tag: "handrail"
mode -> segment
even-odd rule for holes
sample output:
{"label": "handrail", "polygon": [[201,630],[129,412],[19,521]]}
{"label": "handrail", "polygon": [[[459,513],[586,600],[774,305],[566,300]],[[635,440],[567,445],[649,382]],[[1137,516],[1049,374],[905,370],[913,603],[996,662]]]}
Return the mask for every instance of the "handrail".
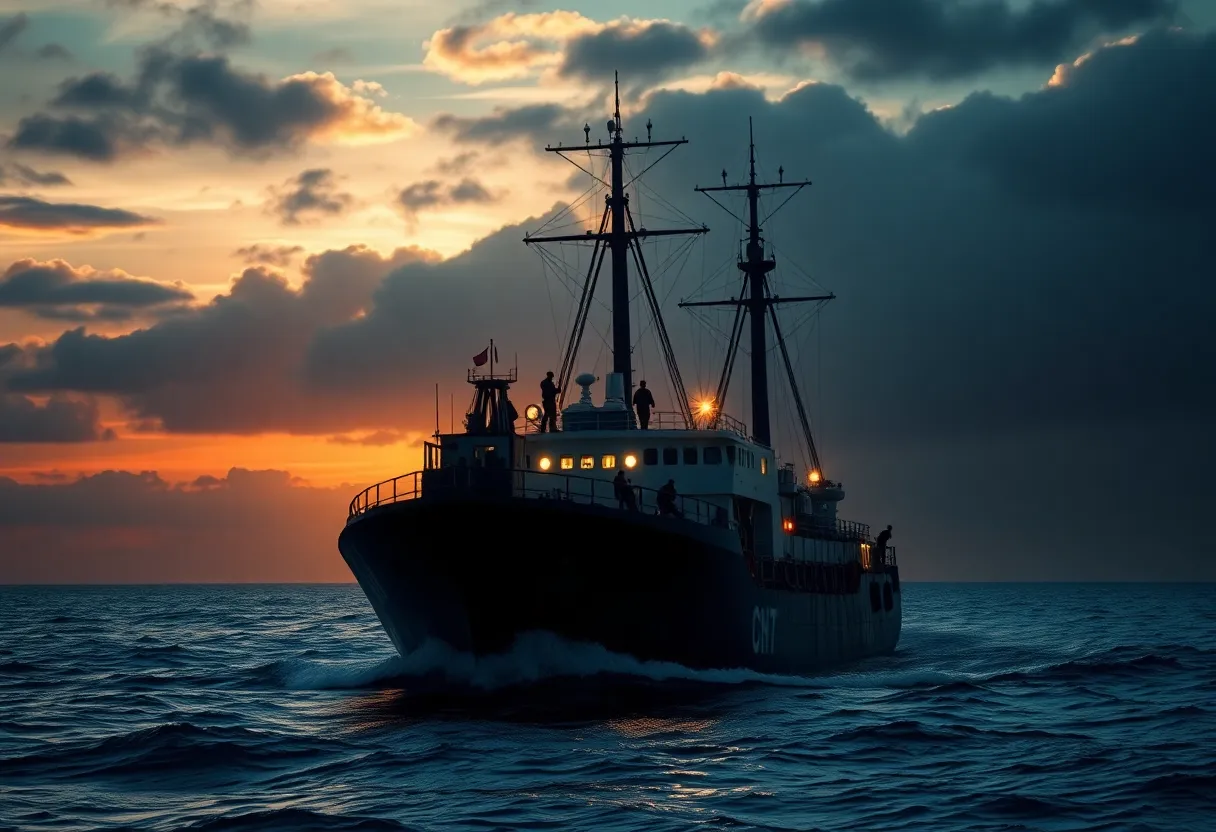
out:
{"label": "handrail", "polygon": [[[696,419],[690,426],[684,414],[674,411],[652,411],[647,430],[722,430],[734,433],[745,439],[749,439],[746,424],[724,413],[716,414],[716,418]],[[603,415],[604,421],[612,424],[611,430],[641,430],[633,419],[626,419],[623,426],[618,424],[627,411],[605,411],[601,414],[589,413],[579,414],[580,420],[590,419],[594,422],[599,422],[598,415]],[[541,420],[525,419],[525,427],[523,432],[527,435],[540,434]],[[600,429],[597,427],[580,427],[569,432],[578,432]],[[558,413],[557,420],[560,430],[564,430],[562,414]]]}
{"label": "handrail", "polygon": [[[556,472],[542,472],[525,469],[487,469],[450,467],[408,473],[368,487],[354,497],[349,505],[348,522],[376,507],[416,499],[422,496],[423,473],[438,476],[450,471],[450,481],[439,484],[439,489],[453,488],[476,490],[478,475],[510,475],[511,495],[537,499],[567,500],[576,503],[614,507],[622,510],[660,514],[659,490],[631,484],[636,509],[621,505],[616,494],[615,483],[610,480]],[[725,507],[697,498],[677,494],[674,499],[677,510],[683,518],[700,524],[734,528],[735,524],[728,516]],[[463,475],[465,482],[456,481]]]}

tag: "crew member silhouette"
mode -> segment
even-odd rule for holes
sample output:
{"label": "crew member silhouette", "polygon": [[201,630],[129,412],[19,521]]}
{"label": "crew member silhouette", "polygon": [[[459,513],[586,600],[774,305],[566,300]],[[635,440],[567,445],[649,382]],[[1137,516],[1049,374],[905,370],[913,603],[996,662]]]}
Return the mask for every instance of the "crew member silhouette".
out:
{"label": "crew member silhouette", "polygon": [[876,542],[875,557],[873,561],[873,566],[881,566],[885,564],[885,552],[888,542],[892,535],[892,526],[888,525],[877,537]]}
{"label": "crew member silhouette", "polygon": [[657,503],[660,515],[672,515],[680,518],[682,514],[675,506],[676,490],[673,479],[669,479],[667,483],[659,489]]}
{"label": "crew member silhouette", "polygon": [[655,401],[644,380],[639,382],[639,388],[635,393],[632,401],[633,405],[636,410],[640,429],[647,430],[650,417],[651,411],[655,406]]}
{"label": "crew member silhouette", "polygon": [[613,481],[615,494],[618,502],[618,509],[627,509],[631,511],[637,511],[637,506],[635,497],[631,483],[627,480],[623,470],[619,470]]}
{"label": "crew member silhouette", "polygon": [[540,383],[543,413],[541,423],[541,433],[550,428],[553,432],[557,431],[556,419],[557,411],[557,397],[560,391],[553,381],[554,373],[549,371],[544,380]]}

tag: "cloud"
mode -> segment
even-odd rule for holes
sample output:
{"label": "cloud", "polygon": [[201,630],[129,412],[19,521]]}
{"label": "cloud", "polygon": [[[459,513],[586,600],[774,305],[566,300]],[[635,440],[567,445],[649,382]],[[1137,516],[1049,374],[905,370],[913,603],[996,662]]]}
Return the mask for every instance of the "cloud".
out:
{"label": "cloud", "polygon": [[965,2],[958,0],[753,0],[743,15],[764,48],[819,48],[857,79],[876,80],[904,77],[920,77],[940,81],[969,77],[999,67],[1049,66],[1080,49],[1094,36],[1172,18],[1178,9],[1175,0],[1039,0],[1019,6],[1004,0]]}
{"label": "cloud", "polygon": [[75,59],[70,50],[60,44],[52,43],[48,43],[38,48],[35,53],[36,57],[41,60],[50,61],[62,61],[69,62]]}
{"label": "cloud", "polygon": [[[158,420],[170,432],[251,434],[267,431],[320,434],[357,430],[397,429],[408,423],[409,401],[397,383],[382,385],[377,394],[360,399],[335,396],[308,381],[307,352],[318,332],[362,314],[385,275],[409,264],[433,263],[439,256],[418,248],[402,248],[386,257],[360,246],[309,256],[303,266],[305,282],[293,289],[282,276],[265,266],[245,268],[227,293],[131,333],[115,337],[87,334],[82,327],[65,333],[48,346],[25,348],[7,383],[13,392],[75,390],[114,397],[138,420]],[[430,320],[436,311],[425,304],[416,304],[412,316]]]}
{"label": "cloud", "polygon": [[97,405],[91,401],[75,401],[62,396],[53,396],[41,406],[25,396],[0,393],[0,443],[74,443],[114,439],[113,431],[100,428]]}
{"label": "cloud", "polygon": [[28,28],[29,22],[28,15],[22,12],[0,22],[0,52],[2,52]]}
{"label": "cloud", "polygon": [[[107,471],[71,482],[23,484],[0,477],[0,583],[106,583],[348,581],[352,579],[335,546],[355,487],[319,488],[300,482],[284,471],[253,471],[234,467],[223,476],[202,478],[192,483],[170,483],[154,472]],[[35,546],[39,557],[27,556]]]}
{"label": "cloud", "polygon": [[193,300],[193,294],[180,284],[172,285],[134,277],[118,270],[99,272],[87,266],[76,268],[62,260],[43,262],[28,258],[12,263],[0,277],[0,308],[24,309],[39,317],[54,320],[89,321],[126,321],[140,313],[163,311]]}
{"label": "cloud", "polygon": [[559,133],[570,135],[578,140],[582,139],[581,126],[565,108],[555,104],[538,104],[515,108],[496,108],[492,115],[477,117],[460,117],[444,113],[434,119],[434,128],[440,131],[451,133],[457,142],[465,143],[476,142],[493,144],[501,141],[525,138],[532,142],[545,141],[548,135]]}
{"label": "cloud", "polygon": [[51,171],[41,172],[20,163],[12,163],[6,166],[0,163],[0,187],[7,187],[10,181],[14,181],[19,184],[43,187],[65,186],[73,183],[62,173]]}
{"label": "cloud", "polygon": [[[410,434],[402,432],[381,430],[372,433],[357,437],[342,435],[330,437],[328,441],[334,444],[345,445],[355,445],[375,447],[383,447],[410,441]],[[412,444],[421,446],[421,440],[412,440]]]}
{"label": "cloud", "polygon": [[267,207],[270,212],[278,216],[283,223],[291,225],[299,224],[302,218],[307,219],[341,214],[347,210],[353,202],[353,195],[338,190],[336,178],[330,169],[309,169],[288,180],[280,187],[271,189],[272,197]]}
{"label": "cloud", "polygon": [[558,11],[525,14],[507,13],[483,22],[458,25],[439,30],[425,44],[424,67],[466,83],[473,84],[532,76],[548,70],[568,78],[591,78],[601,81],[620,63],[644,75],[660,75],[704,60],[717,39],[709,30],[697,31],[679,23],[663,20],[641,20],[624,17],[602,24],[574,11]]}
{"label": "cloud", "polygon": [[12,149],[72,156],[95,162],[111,162],[122,157],[148,151],[158,145],[183,146],[205,143],[223,147],[233,155],[259,157],[293,150],[308,142],[359,144],[392,141],[412,135],[417,127],[410,118],[384,110],[368,96],[376,93],[366,86],[363,93],[341,84],[332,73],[302,72],[279,80],[235,68],[225,55],[180,55],[156,46],[143,52],[136,78],[128,82],[110,73],[96,72],[64,81],[50,104],[51,110],[22,118],[6,144]]}
{"label": "cloud", "polygon": [[287,267],[296,256],[304,251],[303,246],[295,245],[275,245],[259,244],[238,248],[232,255],[241,258],[248,265],[267,265],[282,268]]}
{"label": "cloud", "polygon": [[143,228],[161,224],[160,220],[128,211],[75,203],[51,203],[31,197],[19,196],[0,196],[0,227],[39,232],[56,232],[77,235],[86,235],[107,231]]}
{"label": "cloud", "polygon": [[465,178],[450,186],[438,180],[426,180],[409,185],[398,194],[397,203],[407,216],[412,216],[421,210],[453,205],[492,203],[500,197],[491,193],[475,179]]}

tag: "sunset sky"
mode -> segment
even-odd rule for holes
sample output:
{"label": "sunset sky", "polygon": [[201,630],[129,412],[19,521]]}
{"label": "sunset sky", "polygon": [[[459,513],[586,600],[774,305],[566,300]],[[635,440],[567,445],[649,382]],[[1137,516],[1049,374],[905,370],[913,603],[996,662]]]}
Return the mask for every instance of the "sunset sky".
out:
{"label": "sunset sky", "polygon": [[[1216,263],[1216,5],[1205,0],[784,0],[544,5],[538,2],[370,0],[0,0],[0,581],[350,580],[335,546],[349,500],[361,486],[420,467],[420,441],[434,431],[436,383],[443,430],[470,402],[464,371],[491,337],[522,373],[515,400],[532,402],[546,370],[556,369],[586,251],[565,247],[563,275],[521,242],[592,183],[543,146],[602,138],[618,69],[626,134],[691,140],[648,173],[632,204],[647,227],[710,225],[705,240],[649,243],[651,263],[672,266],[657,281],[685,380],[697,394],[715,386],[730,320],[675,308],[679,300],[736,294],[737,222],[691,189],[743,176],[751,115],[763,174],[814,180],[766,228],[777,249],[779,294],[836,293],[817,316],[783,313],[828,475],[846,484],[843,517],[893,527],[908,579],[1216,579],[1216,543],[1202,531],[1213,503]],[[653,331],[638,300],[634,365],[672,410]],[[608,366],[606,309],[597,309],[578,366],[602,375]],[[786,393],[776,399],[776,436],[796,465],[792,410]],[[746,371],[737,370],[727,410],[747,421]],[[599,195],[574,212],[583,224],[603,205]]]}

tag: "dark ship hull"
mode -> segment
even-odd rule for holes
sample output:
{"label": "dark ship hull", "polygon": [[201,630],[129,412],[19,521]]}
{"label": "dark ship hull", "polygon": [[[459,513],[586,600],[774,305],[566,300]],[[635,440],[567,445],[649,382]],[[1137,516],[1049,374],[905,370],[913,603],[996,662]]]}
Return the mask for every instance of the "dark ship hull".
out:
{"label": "dark ship hull", "polygon": [[352,518],[339,537],[339,549],[399,652],[406,655],[431,638],[478,656],[505,652],[520,633],[543,630],[573,641],[590,642],[639,659],[673,662],[692,668],[747,668],[770,673],[808,673],[894,650],[900,634],[901,610],[897,567],[865,572],[858,563],[812,564],[750,559],[743,554],[737,530],[674,518],[559,500],[467,495],[406,500],[373,508]]}

